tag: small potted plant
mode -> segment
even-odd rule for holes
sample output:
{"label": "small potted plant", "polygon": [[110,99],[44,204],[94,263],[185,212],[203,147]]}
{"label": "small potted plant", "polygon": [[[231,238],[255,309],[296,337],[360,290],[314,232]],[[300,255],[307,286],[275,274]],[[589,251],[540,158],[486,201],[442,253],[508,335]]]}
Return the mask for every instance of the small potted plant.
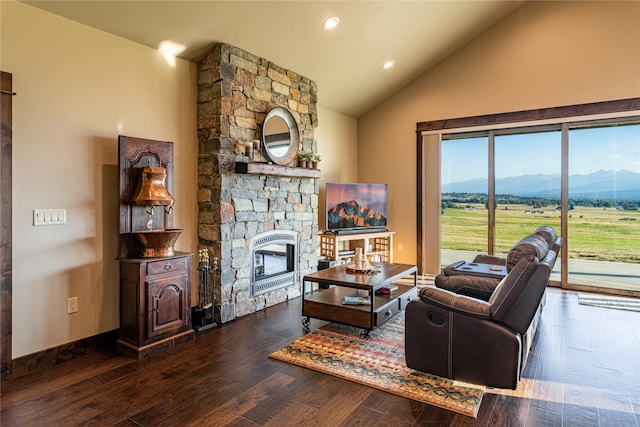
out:
{"label": "small potted plant", "polygon": [[307,168],[309,165],[312,159],[313,154],[311,153],[300,153],[298,156],[298,167],[303,168]]}
{"label": "small potted plant", "polygon": [[318,154],[312,154],[311,157],[311,162],[313,170],[318,168],[318,164],[321,160],[321,156]]}

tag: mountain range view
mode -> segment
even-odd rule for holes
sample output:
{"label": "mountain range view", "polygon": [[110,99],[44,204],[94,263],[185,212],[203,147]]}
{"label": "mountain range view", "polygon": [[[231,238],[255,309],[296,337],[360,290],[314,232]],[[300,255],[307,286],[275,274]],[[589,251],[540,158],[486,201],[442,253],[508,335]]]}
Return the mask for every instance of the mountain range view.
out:
{"label": "mountain range view", "polygon": [[[640,200],[640,174],[627,170],[608,171],[600,170],[587,175],[575,174],[569,176],[569,197],[573,199],[579,198],[592,199]],[[560,174],[536,174],[495,179],[495,193],[499,195],[512,195],[528,197],[551,198],[560,199],[560,192],[561,178]],[[487,178],[479,178],[442,185],[441,192],[446,193],[487,193]]]}
{"label": "mountain range view", "polygon": [[365,206],[361,206],[354,200],[346,202],[342,202],[328,210],[327,219],[328,229],[366,227],[372,226],[374,227],[387,225],[387,218],[378,212]]}

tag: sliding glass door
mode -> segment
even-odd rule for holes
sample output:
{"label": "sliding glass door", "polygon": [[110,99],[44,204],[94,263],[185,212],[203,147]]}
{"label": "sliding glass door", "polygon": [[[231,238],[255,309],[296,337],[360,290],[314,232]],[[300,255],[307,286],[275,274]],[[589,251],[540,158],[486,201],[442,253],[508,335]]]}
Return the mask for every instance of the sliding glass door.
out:
{"label": "sliding glass door", "polygon": [[446,265],[459,260],[471,261],[478,252],[487,252],[488,232],[488,212],[487,208],[488,198],[487,188],[488,178],[488,170],[487,137],[480,137],[460,138],[443,140],[441,144],[441,252],[440,256],[441,264]]}
{"label": "sliding glass door", "polygon": [[[499,135],[495,136],[495,206],[494,249],[495,255],[505,257],[513,245],[523,237],[532,233],[540,226],[552,226],[560,235],[561,225],[561,135],[560,129],[551,131]],[[560,262],[558,259],[552,279],[560,281]]]}
{"label": "sliding glass door", "polygon": [[568,264],[568,282],[575,285],[640,291],[640,124],[574,127],[569,131],[568,186],[569,207],[567,227],[569,257]]}
{"label": "sliding glass door", "polygon": [[478,132],[467,138],[463,134],[442,136],[441,148],[441,266],[460,260],[470,261],[480,252],[504,257],[513,244],[542,225],[553,226],[564,239],[566,260],[558,259],[551,280],[561,282],[561,267],[567,270],[564,286],[603,288],[640,291],[640,124],[636,122],[556,125]]}

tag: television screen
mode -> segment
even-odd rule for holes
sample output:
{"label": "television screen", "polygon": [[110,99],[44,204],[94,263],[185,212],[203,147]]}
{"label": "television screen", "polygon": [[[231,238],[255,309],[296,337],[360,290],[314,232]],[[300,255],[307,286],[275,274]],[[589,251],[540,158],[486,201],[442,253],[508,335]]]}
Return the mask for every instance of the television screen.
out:
{"label": "television screen", "polygon": [[387,221],[387,184],[341,183],[326,183],[327,230],[332,232],[365,230],[370,231],[376,230],[386,231]]}

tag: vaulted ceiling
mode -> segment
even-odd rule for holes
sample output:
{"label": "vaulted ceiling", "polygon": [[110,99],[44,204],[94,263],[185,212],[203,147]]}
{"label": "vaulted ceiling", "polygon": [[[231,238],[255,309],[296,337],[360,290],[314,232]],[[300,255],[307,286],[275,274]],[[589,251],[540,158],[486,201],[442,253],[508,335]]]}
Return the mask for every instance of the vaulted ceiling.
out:
{"label": "vaulted ceiling", "polygon": [[[178,56],[197,63],[215,43],[228,43],[310,78],[318,84],[319,104],[334,111],[357,118],[438,63],[521,5],[524,0],[374,1],[185,1],[91,1],[85,0],[63,1],[53,0],[23,2],[72,20],[156,49],[167,41],[184,47]],[[337,16],[341,21],[332,31],[323,30],[322,23],[328,16]],[[389,69],[383,69],[383,63],[394,59],[395,65]]]}

